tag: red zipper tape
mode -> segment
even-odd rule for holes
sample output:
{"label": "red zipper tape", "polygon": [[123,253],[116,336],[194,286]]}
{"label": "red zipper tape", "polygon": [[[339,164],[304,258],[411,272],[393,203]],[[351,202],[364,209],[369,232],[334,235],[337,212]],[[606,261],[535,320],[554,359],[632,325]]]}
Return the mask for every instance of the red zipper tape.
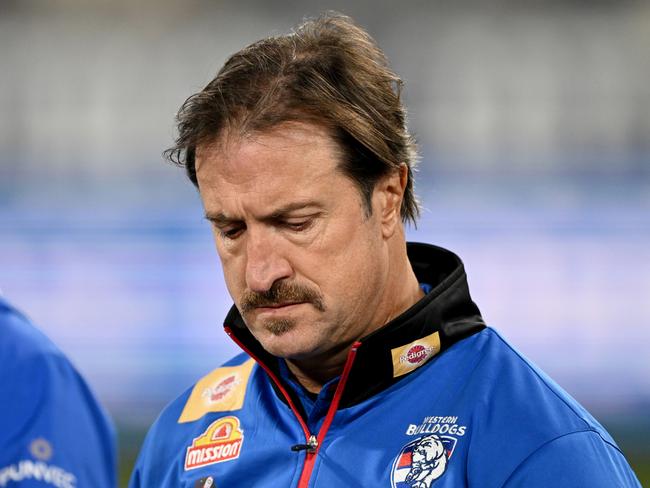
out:
{"label": "red zipper tape", "polygon": [[310,479],[315,463],[318,452],[333,420],[344,391],[356,354],[358,348],[362,342],[355,342],[350,350],[333,398],[328,410],[325,418],[317,436],[318,444],[315,452],[307,452],[303,469],[297,488],[307,488],[309,484]]}
{"label": "red zipper tape", "polygon": [[[345,365],[332,400],[322,425],[317,435],[318,444],[314,452],[306,451],[305,461],[298,484],[298,488],[307,488],[309,483],[311,474],[314,468],[317,454],[337,411],[341,399],[351,370],[356,356],[357,350],[361,345],[361,342],[356,341],[352,346],[348,354]],[[236,338],[229,327],[225,325],[224,329],[227,334],[237,345],[254,359],[265,371],[276,385],[286,399],[288,404],[304,431],[306,442],[309,443],[311,434],[305,420],[301,417],[290,396],[277,377],[266,365]]]}

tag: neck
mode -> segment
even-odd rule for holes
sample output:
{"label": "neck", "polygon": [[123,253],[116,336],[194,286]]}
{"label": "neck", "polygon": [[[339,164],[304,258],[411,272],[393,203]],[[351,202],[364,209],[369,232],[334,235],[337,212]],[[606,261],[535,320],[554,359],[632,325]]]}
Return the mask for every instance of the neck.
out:
{"label": "neck", "polygon": [[406,251],[406,243],[404,242],[402,247],[396,251],[397,256],[391,262],[395,263],[388,271],[388,278],[382,291],[377,296],[381,297],[377,303],[376,312],[369,323],[358,336],[350,339],[333,350],[329,350],[324,354],[313,357],[297,359],[287,359],[286,362],[289,369],[303,387],[311,393],[319,393],[325,383],[342,373],[348,354],[353,343],[365,336],[379,329],[413,305],[424,296],[407,256]]}
{"label": "neck", "polygon": [[309,360],[307,361],[286,360],[287,366],[297,380],[305,389],[311,393],[318,394],[325,383],[341,374],[349,351],[349,347],[334,357],[329,356],[326,363]]}

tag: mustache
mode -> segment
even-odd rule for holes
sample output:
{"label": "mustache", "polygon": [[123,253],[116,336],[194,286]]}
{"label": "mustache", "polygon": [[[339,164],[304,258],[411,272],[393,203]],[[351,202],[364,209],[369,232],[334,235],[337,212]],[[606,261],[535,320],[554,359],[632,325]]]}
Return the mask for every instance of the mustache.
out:
{"label": "mustache", "polygon": [[280,281],[273,284],[269,290],[262,292],[257,292],[248,290],[243,293],[240,299],[240,310],[242,314],[249,312],[256,308],[280,306],[284,304],[297,303],[311,303],[318,311],[324,311],[324,305],[322,295],[314,289],[298,283]]}

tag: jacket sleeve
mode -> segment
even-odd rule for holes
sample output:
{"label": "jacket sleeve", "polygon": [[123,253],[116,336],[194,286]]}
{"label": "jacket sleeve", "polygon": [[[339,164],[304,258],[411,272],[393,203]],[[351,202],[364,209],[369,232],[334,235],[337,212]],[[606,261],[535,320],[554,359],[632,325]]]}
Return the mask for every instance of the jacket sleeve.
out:
{"label": "jacket sleeve", "polygon": [[112,424],[83,379],[63,354],[23,317],[15,313],[9,313],[0,309],[0,329],[9,337],[9,330],[21,332],[0,346],[0,452],[0,486],[14,486],[24,488],[45,488],[50,486],[111,488],[116,487],[115,435]]}
{"label": "jacket sleeve", "polygon": [[552,486],[556,487],[625,488],[642,488],[633,471],[618,448],[605,440],[596,431],[586,430],[563,435],[543,445],[524,460],[513,472],[504,484],[502,488],[539,488]]}
{"label": "jacket sleeve", "polygon": [[145,488],[149,485],[152,485],[148,475],[148,465],[149,447],[151,435],[151,430],[147,435],[144,441],[130,477],[128,488]]}
{"label": "jacket sleeve", "polygon": [[181,474],[178,467],[174,465],[174,454],[180,450],[177,439],[173,435],[175,426],[165,414],[167,410],[163,411],[150,428],[144,440],[129,481],[128,488],[144,488],[168,486],[179,486]]}

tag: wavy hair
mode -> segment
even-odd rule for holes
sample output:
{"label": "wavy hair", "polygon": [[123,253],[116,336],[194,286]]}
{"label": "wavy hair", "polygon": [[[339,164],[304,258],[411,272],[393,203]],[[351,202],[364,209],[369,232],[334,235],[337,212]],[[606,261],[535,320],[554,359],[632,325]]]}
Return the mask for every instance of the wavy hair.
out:
{"label": "wavy hair", "polygon": [[406,127],[406,111],[401,100],[402,81],[388,66],[386,57],[369,34],[344,15],[329,13],[317,18],[307,20],[288,34],[258,41],[231,56],[214,78],[204,89],[188,98],[181,107],[176,117],[178,134],[174,146],[163,153],[167,159],[185,168],[189,178],[198,187],[195,164],[196,147],[216,141],[226,131],[238,130],[242,134],[267,130],[283,122],[296,121],[316,123],[327,128],[342,150],[341,170],[357,184],[369,213],[372,194],[378,180],[405,164],[408,168],[408,181],[401,207],[401,220],[415,223],[419,213],[419,206],[413,190],[413,172],[417,159],[414,140]]}

